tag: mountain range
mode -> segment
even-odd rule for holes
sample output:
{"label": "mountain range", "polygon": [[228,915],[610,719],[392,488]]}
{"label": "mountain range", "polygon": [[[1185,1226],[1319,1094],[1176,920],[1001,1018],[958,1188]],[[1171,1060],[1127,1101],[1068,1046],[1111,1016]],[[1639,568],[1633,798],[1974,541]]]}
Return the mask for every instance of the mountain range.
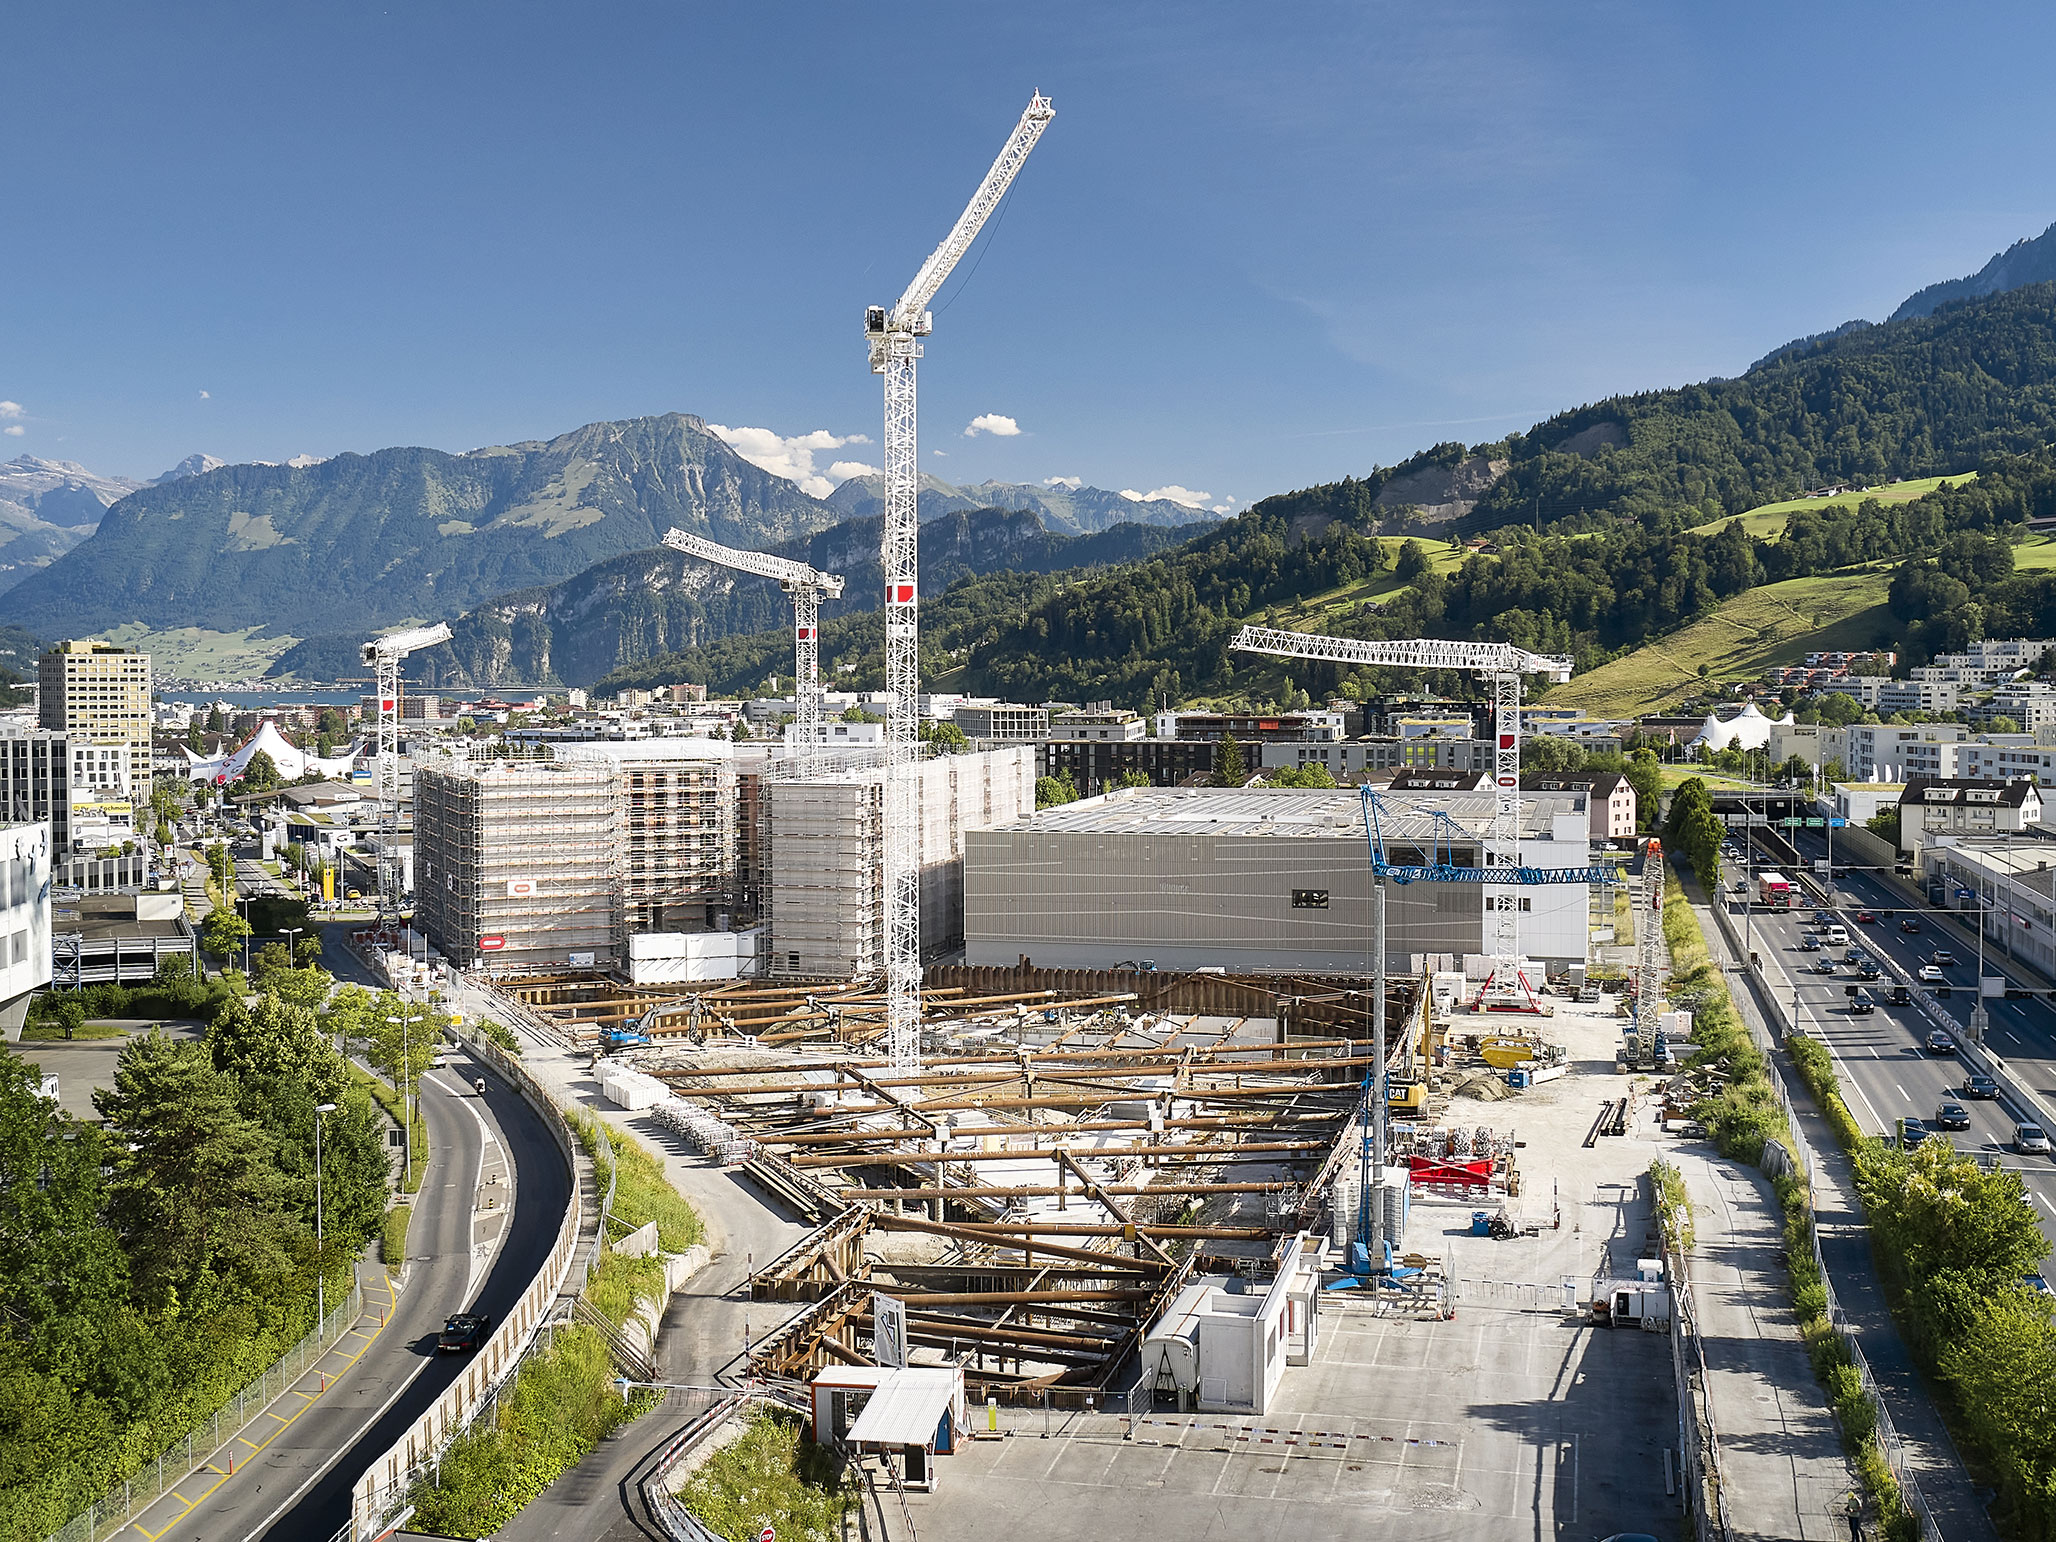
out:
{"label": "mountain range", "polygon": [[[1153,499],[1070,483],[1073,479],[1056,479],[1042,485],[993,482],[958,487],[931,475],[923,475],[917,496],[917,517],[924,522],[955,511],[979,509],[1030,510],[1040,515],[1047,530],[1058,534],[1088,534],[1122,524],[1181,526],[1214,522],[1220,515],[1206,508],[1161,498]],[[882,473],[848,479],[835,488],[825,501],[845,519],[882,516],[884,486]]]}
{"label": "mountain range", "polygon": [[[500,596],[452,621],[453,640],[409,657],[405,678],[427,689],[484,689],[543,684],[588,685],[616,669],[736,634],[778,627],[789,640],[790,604],[774,581],[719,568],[661,546],[608,559],[563,582]],[[1003,570],[1041,573],[1135,559],[1175,545],[1186,532],[1165,526],[1126,524],[1082,536],[1051,531],[1035,510],[951,509],[924,522],[919,536],[923,595],[937,594],[961,578]],[[773,551],[846,578],[843,597],[823,603],[828,620],[874,607],[884,585],[880,555],[881,516],[844,521],[805,539],[783,543]],[[273,676],[327,679],[358,674],[361,632],[305,640],[282,655],[270,672]]]}

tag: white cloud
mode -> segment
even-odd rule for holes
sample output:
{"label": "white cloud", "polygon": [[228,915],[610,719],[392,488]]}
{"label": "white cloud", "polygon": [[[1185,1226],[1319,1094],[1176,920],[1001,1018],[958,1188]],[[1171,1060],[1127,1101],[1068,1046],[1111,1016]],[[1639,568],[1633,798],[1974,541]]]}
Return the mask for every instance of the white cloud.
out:
{"label": "white cloud", "polygon": [[11,424],[0,430],[0,433],[13,437],[21,437],[25,435],[25,428],[18,424]]}
{"label": "white cloud", "polygon": [[877,475],[881,474],[881,468],[859,461],[836,461],[829,466],[827,475],[830,480],[838,485],[842,482],[854,477]]}
{"label": "white cloud", "polygon": [[1131,489],[1122,489],[1119,495],[1131,501],[1146,501],[1165,500],[1177,503],[1184,507],[1196,509],[1206,507],[1212,498],[1212,494],[1187,488],[1177,484],[1170,484],[1145,492],[1138,492]]}
{"label": "white cloud", "polygon": [[25,415],[25,410],[20,403],[12,401],[0,401],[0,418],[11,419],[19,419]]}
{"label": "white cloud", "polygon": [[211,399],[211,393],[203,389],[199,391],[199,397],[204,400]]}
{"label": "white cloud", "polygon": [[976,437],[980,432],[1000,437],[1018,436],[1022,431],[1014,417],[993,413],[987,413],[974,418],[964,431],[964,437]]}
{"label": "white cloud", "polygon": [[939,458],[947,458],[947,452],[937,449],[931,451],[932,455]]}
{"label": "white cloud", "polygon": [[1082,478],[1077,476],[1052,476],[1044,479],[1044,485],[1051,486],[1061,486],[1074,491],[1082,487]]}
{"label": "white cloud", "polygon": [[812,497],[826,497],[835,487],[837,481],[815,469],[814,454],[854,444],[871,443],[863,433],[839,437],[821,429],[789,438],[760,427],[730,427],[710,422],[707,429],[750,463],[773,474],[791,480]]}

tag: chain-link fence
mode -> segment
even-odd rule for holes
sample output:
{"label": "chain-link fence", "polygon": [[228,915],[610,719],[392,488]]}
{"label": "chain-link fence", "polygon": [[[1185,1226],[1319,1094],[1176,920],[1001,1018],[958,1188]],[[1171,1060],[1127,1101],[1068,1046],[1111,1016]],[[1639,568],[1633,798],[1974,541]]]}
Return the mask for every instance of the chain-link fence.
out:
{"label": "chain-link fence", "polygon": [[236,1460],[229,1446],[236,1436],[300,1378],[355,1324],[363,1312],[363,1288],[354,1282],[347,1296],[318,1326],[199,1425],[134,1472],[122,1483],[50,1536],[49,1542],[99,1542],[125,1527],[166,1492],[209,1463],[219,1461],[226,1472]]}

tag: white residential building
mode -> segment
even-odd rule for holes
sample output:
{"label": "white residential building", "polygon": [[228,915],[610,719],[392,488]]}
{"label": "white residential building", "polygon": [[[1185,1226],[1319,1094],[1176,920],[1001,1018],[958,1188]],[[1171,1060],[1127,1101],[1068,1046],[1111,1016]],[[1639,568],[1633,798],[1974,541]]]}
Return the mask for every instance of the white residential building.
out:
{"label": "white residential building", "polygon": [[1916,853],[1940,837],[1981,836],[2022,833],[2039,825],[2044,805],[2035,784],[2022,780],[2004,782],[1983,778],[1909,778],[1899,801],[1900,824],[1899,843],[1902,853]]}
{"label": "white residential building", "polygon": [[52,977],[51,889],[53,850],[48,822],[0,823],[0,1036],[11,1042],[18,1039],[30,994],[49,985]]}

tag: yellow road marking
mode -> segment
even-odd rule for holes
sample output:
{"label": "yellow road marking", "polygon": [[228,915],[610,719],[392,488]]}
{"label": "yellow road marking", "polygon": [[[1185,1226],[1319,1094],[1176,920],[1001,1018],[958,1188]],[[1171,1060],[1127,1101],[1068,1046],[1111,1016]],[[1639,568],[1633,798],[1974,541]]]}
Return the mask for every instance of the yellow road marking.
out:
{"label": "yellow road marking", "polygon": [[[166,1490],[166,1495],[182,1502],[185,1507],[156,1532],[149,1531],[133,1519],[127,1525],[154,1542],[175,1526],[216,1491],[234,1473],[220,1473],[216,1480],[194,1499],[189,1500],[180,1492],[178,1484]],[[263,1441],[252,1444],[239,1433],[233,1439],[250,1447],[253,1452],[261,1450],[272,1442],[289,1425],[317,1401],[314,1395],[300,1394],[307,1399],[301,1408],[283,1419],[267,1409],[261,1414],[278,1420],[278,1428],[265,1437]],[[398,1301],[388,1282],[389,1300],[380,1327],[367,1336],[365,1344],[353,1353],[344,1356],[344,1370],[329,1378],[328,1384],[331,1388],[349,1368],[356,1364],[388,1322]],[[324,1360],[341,1350],[341,1339],[320,1358]],[[199,1468],[200,1473],[218,1471],[211,1463]],[[362,1329],[354,1329],[344,1337],[362,1336]],[[322,1362],[318,1360],[310,1370],[316,1370]],[[286,1391],[298,1391],[296,1387]]]}

